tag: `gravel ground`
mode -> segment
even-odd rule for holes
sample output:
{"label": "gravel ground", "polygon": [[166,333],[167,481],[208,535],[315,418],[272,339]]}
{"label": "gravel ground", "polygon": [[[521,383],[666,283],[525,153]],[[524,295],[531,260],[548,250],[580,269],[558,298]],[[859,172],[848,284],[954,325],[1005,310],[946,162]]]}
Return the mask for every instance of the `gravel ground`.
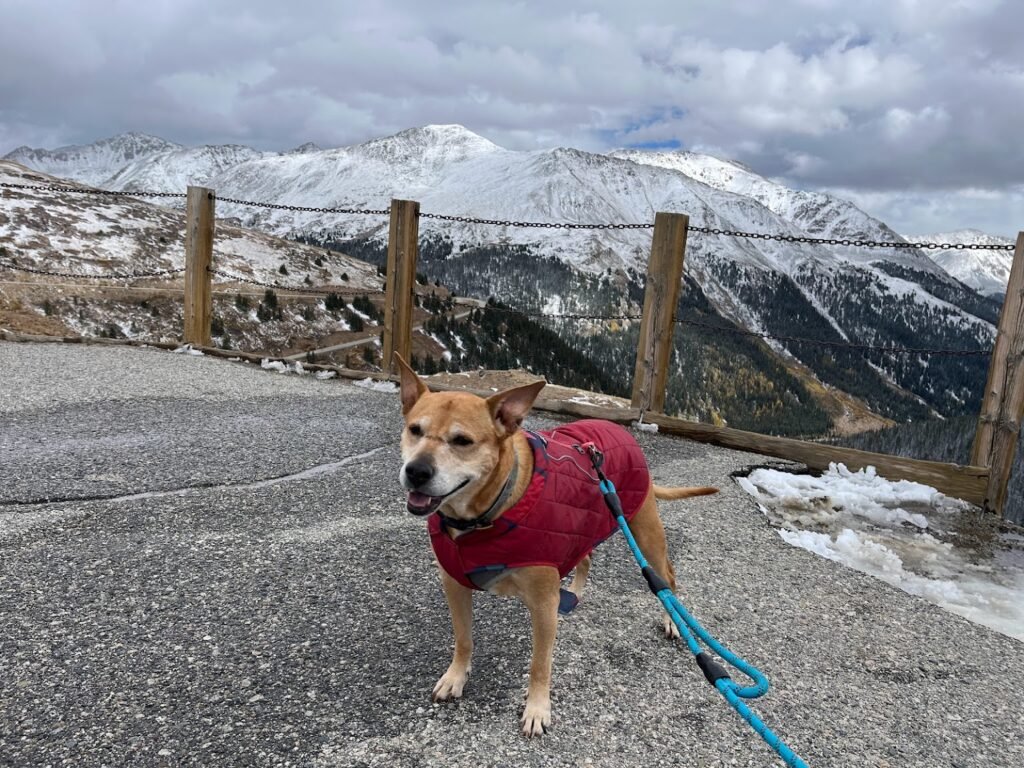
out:
{"label": "gravel ground", "polygon": [[[765,766],[781,764],[702,679],[687,653],[658,636],[659,612],[618,537],[598,550],[587,595],[578,610],[561,621],[555,657],[552,731],[543,739],[524,741],[517,726],[529,657],[529,623],[521,605],[481,594],[476,602],[474,670],[461,703],[432,706],[428,692],[448,661],[452,634],[421,521],[406,514],[397,481],[398,398],[336,382],[282,376],[238,364],[140,349],[0,343],[0,766],[212,766]],[[730,475],[759,462],[759,457],[656,435],[639,435],[661,483],[719,485],[722,494],[662,505],[684,601],[715,634],[766,672],[774,688],[754,709],[812,766],[1019,766],[1024,763],[1023,646],[860,574],[783,544]]]}

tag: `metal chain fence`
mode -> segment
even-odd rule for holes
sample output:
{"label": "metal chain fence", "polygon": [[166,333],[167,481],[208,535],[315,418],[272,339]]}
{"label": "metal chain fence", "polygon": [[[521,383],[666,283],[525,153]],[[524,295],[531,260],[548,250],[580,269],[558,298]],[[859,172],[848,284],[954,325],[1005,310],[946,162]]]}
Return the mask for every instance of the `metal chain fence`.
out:
{"label": "metal chain fence", "polygon": [[142,191],[131,191],[123,190],[119,191],[76,187],[61,185],[33,185],[5,182],[0,182],[0,188],[72,193],[77,194],[117,197],[152,198],[186,198],[188,194],[184,193]]}
{"label": "metal chain fence", "polygon": [[126,280],[161,277],[185,272],[184,268],[180,268],[130,273],[112,272],[100,275],[95,275],[44,270],[21,266],[16,264],[0,261],[0,269],[5,269],[13,271],[56,277],[76,279],[103,279]]}
{"label": "metal chain fence", "polygon": [[[975,250],[1014,251],[1014,244],[915,243],[904,241],[881,241],[843,238],[822,238],[807,236],[758,233],[690,225],[688,231],[706,235],[747,238],[748,239],[845,247],[944,250]],[[420,218],[453,222],[524,228],[564,229],[569,230],[630,230],[653,229],[653,223],[596,223],[542,222],[478,218],[469,216],[422,212]],[[348,215],[388,215],[391,208],[377,209],[303,206],[232,198],[216,198],[219,202],[245,206],[288,211]],[[145,191],[115,191],[57,185],[34,185],[0,182],[0,188],[6,188],[126,197],[185,198],[185,193]]]}
{"label": "metal chain fence", "polygon": [[[821,340],[802,337],[761,333],[738,328],[731,328],[695,320],[676,319],[676,324],[703,328],[714,331],[786,342],[863,351],[872,351],[893,354],[965,357],[986,357],[991,355],[991,350],[977,350],[901,347],[886,345],[859,344],[850,342]],[[576,314],[554,314],[526,311],[488,305],[482,309],[536,318],[601,321],[633,321],[642,320],[642,315],[598,315]]]}

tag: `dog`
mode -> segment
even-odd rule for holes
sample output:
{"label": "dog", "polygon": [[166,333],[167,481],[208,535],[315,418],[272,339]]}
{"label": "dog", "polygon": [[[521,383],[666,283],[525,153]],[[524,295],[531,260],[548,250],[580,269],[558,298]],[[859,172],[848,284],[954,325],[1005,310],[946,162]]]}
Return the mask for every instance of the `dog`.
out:
{"label": "dog", "polygon": [[[526,432],[520,426],[546,382],[540,381],[482,398],[466,392],[431,393],[424,381],[396,354],[400,375],[400,400],[405,423],[401,440],[400,482],[407,493],[407,511],[418,516],[429,516],[429,531],[453,625],[455,645],[452,661],[432,690],[434,702],[461,698],[471,667],[472,641],[472,594],[475,589],[518,598],[528,607],[532,625],[532,657],[521,729],[528,739],[543,734],[551,725],[550,688],[553,650],[559,610],[569,611],[582,595],[591,564],[590,551],[619,528],[603,501],[595,471],[585,445],[595,443],[603,458],[603,470],[616,487],[634,537],[647,560],[675,590],[675,578],[656,501],[716,493],[716,487],[667,488],[653,484],[640,448],[627,430],[608,421],[587,420],[561,426],[549,433]],[[663,626],[667,637],[679,637],[678,631],[666,613]],[[561,590],[561,579],[576,568],[569,590]]]}

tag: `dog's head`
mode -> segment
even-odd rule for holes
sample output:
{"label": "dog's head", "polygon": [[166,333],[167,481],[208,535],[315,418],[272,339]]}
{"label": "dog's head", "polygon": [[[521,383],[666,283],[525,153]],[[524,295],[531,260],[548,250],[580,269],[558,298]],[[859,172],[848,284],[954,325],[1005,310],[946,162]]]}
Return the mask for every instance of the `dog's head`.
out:
{"label": "dog's head", "polygon": [[541,381],[501,392],[485,399],[469,393],[455,392],[433,393],[400,356],[396,354],[401,376],[400,395],[405,424],[401,440],[402,464],[399,481],[408,493],[407,510],[416,515],[427,515],[444,504],[460,516],[464,516],[476,494],[484,487],[497,468],[502,451],[512,449],[506,442],[517,431],[545,382]]}

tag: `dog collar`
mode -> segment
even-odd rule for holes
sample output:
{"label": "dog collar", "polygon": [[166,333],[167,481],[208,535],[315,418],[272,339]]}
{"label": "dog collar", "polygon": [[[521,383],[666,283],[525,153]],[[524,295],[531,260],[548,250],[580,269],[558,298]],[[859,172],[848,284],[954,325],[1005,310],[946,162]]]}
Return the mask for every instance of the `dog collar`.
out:
{"label": "dog collar", "polygon": [[490,526],[501,508],[509,499],[514,489],[518,474],[519,464],[517,454],[513,450],[513,467],[499,495],[486,511],[476,518],[468,520],[446,516],[439,509],[435,512],[441,519],[442,525],[450,527],[460,531],[467,531]]}

